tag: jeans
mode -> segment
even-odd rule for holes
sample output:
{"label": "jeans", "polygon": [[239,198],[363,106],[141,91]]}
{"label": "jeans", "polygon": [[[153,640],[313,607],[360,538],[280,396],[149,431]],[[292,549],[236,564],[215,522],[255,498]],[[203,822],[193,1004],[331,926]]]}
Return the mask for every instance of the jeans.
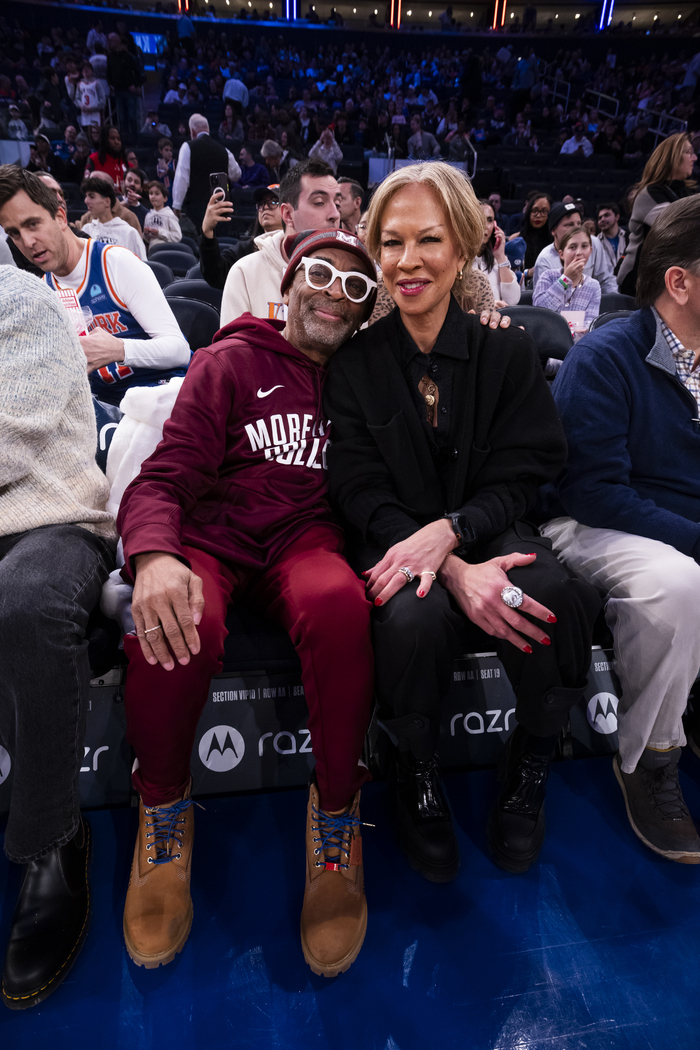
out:
{"label": "jeans", "polygon": [[[531,732],[542,737],[556,734],[566,723],[569,711],[583,693],[590,663],[592,629],[602,603],[594,587],[565,568],[551,550],[551,545],[526,523],[517,522],[504,533],[470,553],[466,560],[475,564],[512,553],[538,553],[535,563],[507,571],[511,583],[555,613],[558,622],[553,625],[535,621],[551,639],[550,647],[533,642],[533,653],[528,655],[509,642],[493,637],[493,647],[498,653],[516,696],[516,719]],[[417,581],[402,588],[386,605],[373,610],[376,686],[380,717],[385,721],[421,714],[429,726],[424,745],[425,753],[414,756],[423,760],[435,751],[439,734],[441,702],[451,687],[454,658],[462,654],[462,633],[465,617],[447,591],[435,581],[424,600],[416,598]],[[360,555],[363,569],[375,564],[384,552],[367,550]]]}
{"label": "jeans", "polygon": [[82,758],[90,674],[86,634],[89,616],[99,599],[102,585],[114,563],[111,549],[102,539],[77,525],[52,525],[0,538],[0,740],[11,756],[13,767],[12,793],[4,849],[10,860],[25,864],[68,842],[77,831],[79,820],[78,776]]}

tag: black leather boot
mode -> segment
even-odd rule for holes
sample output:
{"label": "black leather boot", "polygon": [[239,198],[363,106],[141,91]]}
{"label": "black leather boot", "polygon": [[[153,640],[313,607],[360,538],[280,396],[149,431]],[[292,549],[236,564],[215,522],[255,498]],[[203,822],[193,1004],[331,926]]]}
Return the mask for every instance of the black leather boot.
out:
{"label": "black leather boot", "polygon": [[543,756],[528,748],[528,732],[519,724],[506,744],[499,766],[499,778],[505,785],[491,810],[488,823],[488,841],[496,864],[505,870],[514,873],[524,873],[537,860],[544,840],[545,830],[544,802],[546,786],[552,755]]}
{"label": "black leather boot", "polygon": [[398,751],[395,770],[395,804],[398,842],[413,868],[431,882],[448,882],[456,877],[460,863],[458,844],[453,830],[450,812],[441,783],[436,756],[426,760],[415,759],[410,753]]}
{"label": "black leather boot", "polygon": [[25,874],[14,915],[2,976],[2,1000],[9,1009],[20,1010],[37,1005],[49,996],[66,977],[77,957],[87,932],[91,905],[88,872],[91,848],[90,826],[83,820],[73,840],[25,866]]}

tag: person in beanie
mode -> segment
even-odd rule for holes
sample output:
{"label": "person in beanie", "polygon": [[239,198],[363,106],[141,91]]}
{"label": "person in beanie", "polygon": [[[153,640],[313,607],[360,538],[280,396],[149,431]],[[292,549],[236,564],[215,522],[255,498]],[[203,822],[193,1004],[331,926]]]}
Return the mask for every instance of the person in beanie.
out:
{"label": "person in beanie", "polygon": [[321,401],[327,363],[337,349],[359,329],[372,311],[376,291],[375,268],[357,237],[328,228],[290,238],[281,290],[288,309],[286,324],[244,314],[217,332],[212,346],[198,350],[159,445],[124,494],[118,520],[125,556],[124,578],[134,582],[133,613],[136,630],[123,641],[129,661],[125,698],[129,738],[139,762],[133,780],[140,797],[140,821],[124,915],[127,952],[138,965],[153,967],[170,962],[185,944],[192,920],[190,882],[194,820],[190,790],[190,753],[212,675],[222,670],[226,609],[242,590],[288,631],[300,657],[316,770],[309,794],[306,834],[307,874],[301,925],[304,956],[315,973],[333,976],[348,969],[360,950],[366,926],[359,811],[360,788],[370,775],[359,761],[373,693],[373,658],[369,630],[370,606],[361,583],[342,556],[344,538],[326,499],[326,455],[330,434]]}

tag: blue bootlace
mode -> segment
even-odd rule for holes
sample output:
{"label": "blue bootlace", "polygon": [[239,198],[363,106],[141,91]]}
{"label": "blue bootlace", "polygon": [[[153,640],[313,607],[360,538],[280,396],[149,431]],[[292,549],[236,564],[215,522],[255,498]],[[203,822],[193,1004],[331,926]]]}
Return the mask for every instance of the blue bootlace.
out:
{"label": "blue bootlace", "polygon": [[148,852],[154,845],[156,850],[156,858],[148,857],[148,864],[164,864],[181,858],[180,852],[174,854],[170,844],[172,839],[177,844],[175,848],[181,850],[183,844],[182,837],[184,833],[185,814],[188,808],[193,805],[193,801],[187,798],[166,808],[146,808],[146,814],[154,818],[150,823],[147,822],[145,826],[154,830],[146,831],[146,838],[154,839],[145,847]]}
{"label": "blue bootlace", "polygon": [[[340,853],[344,853],[349,859],[350,851],[347,845],[355,828],[360,827],[363,823],[359,818],[348,813],[336,816],[332,816],[318,809],[312,804],[313,819],[317,819],[317,824],[311,826],[311,830],[320,833],[320,837],[313,838],[313,843],[321,843],[314,850],[314,854],[317,856],[327,849],[339,850],[337,866],[343,869],[348,868],[348,863],[342,863]],[[326,867],[326,861],[316,861],[316,867]],[[329,858],[328,863],[336,863]]]}

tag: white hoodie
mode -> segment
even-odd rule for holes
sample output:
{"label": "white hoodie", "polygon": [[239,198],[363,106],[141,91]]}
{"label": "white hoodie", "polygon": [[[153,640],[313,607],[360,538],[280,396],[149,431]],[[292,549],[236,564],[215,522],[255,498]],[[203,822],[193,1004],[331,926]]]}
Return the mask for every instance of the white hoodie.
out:
{"label": "white hoodie", "polygon": [[260,318],[286,320],[286,310],[280,290],[281,280],[287,265],[281,253],[281,246],[285,236],[284,231],[278,230],[260,235],[254,239],[258,250],[236,262],[228,273],[223,293],[220,317],[222,328],[246,312]]}
{"label": "white hoodie", "polygon": [[159,210],[151,209],[144,218],[143,229],[158,227],[158,235],[150,237],[149,244],[181,242],[182,237],[180,224],[177,217],[169,206],[165,206]]}
{"label": "white hoodie", "polygon": [[115,216],[105,224],[94,218],[82,227],[82,232],[87,234],[92,238],[100,242],[119,245],[132,251],[142,261],[146,262],[146,251],[144,243],[137,231],[124,220]]}

